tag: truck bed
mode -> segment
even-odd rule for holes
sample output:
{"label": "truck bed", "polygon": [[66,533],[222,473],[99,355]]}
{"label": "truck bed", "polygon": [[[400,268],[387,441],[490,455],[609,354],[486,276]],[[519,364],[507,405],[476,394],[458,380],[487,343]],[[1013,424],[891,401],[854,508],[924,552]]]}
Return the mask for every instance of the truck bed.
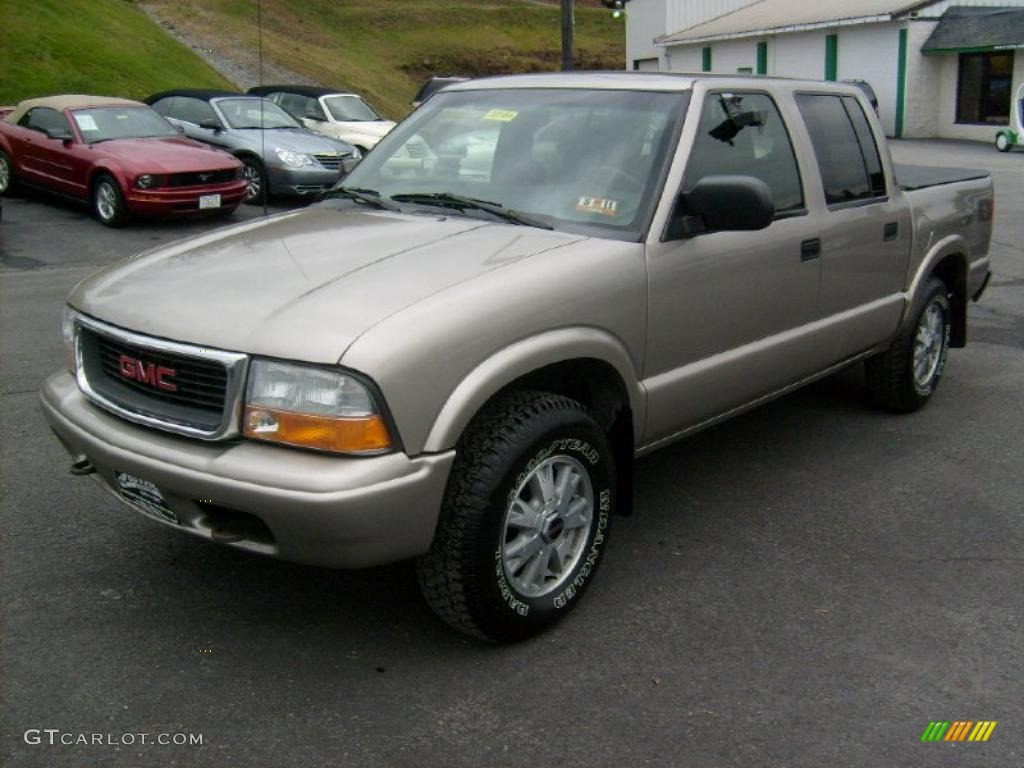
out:
{"label": "truck bed", "polygon": [[903,190],[914,190],[965,181],[987,178],[990,174],[988,170],[894,164],[894,170],[897,182]]}

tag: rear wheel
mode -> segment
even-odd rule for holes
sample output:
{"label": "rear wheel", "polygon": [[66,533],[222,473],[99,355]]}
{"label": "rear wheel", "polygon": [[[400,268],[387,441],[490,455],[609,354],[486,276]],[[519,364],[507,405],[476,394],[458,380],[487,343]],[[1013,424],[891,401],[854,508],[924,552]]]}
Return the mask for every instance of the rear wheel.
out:
{"label": "rear wheel", "polygon": [[426,600],[442,619],[462,632],[493,641],[508,641],[532,635],[560,619],[576,604],[590,582],[604,551],[615,498],[615,469],[608,438],[580,403],[558,395],[536,392],[520,392],[501,397],[478,415],[460,442],[432,548],[417,564],[419,583]]}
{"label": "rear wheel", "polygon": [[12,162],[7,154],[0,150],[0,194],[9,194],[15,190],[16,182],[14,170]]}
{"label": "rear wheel", "polygon": [[995,141],[995,145],[998,151],[1003,152],[1009,152],[1012,148],[1014,144],[1010,141],[1010,137],[1004,131],[997,134]]}
{"label": "rear wheel", "polygon": [[101,223],[110,227],[119,227],[127,220],[127,211],[123,195],[119,185],[113,177],[105,174],[99,177],[94,184],[92,200],[94,212]]}
{"label": "rear wheel", "polygon": [[943,281],[932,276],[926,284],[912,324],[902,332],[887,350],[866,362],[868,392],[873,403],[888,410],[905,413],[919,409],[929,400],[937,387],[944,369],[948,353],[951,328],[951,311],[947,287]]}
{"label": "rear wheel", "polygon": [[263,163],[254,157],[246,157],[242,159],[244,165],[243,176],[247,183],[247,191],[244,199],[245,203],[254,205],[263,203],[267,194],[267,177]]}

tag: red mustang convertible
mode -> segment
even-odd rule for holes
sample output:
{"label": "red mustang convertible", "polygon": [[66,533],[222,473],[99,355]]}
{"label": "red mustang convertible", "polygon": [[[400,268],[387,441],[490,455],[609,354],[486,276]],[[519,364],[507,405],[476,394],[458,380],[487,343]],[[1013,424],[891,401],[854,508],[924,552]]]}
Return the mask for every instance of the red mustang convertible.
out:
{"label": "red mustang convertible", "polygon": [[230,213],[241,203],[246,191],[241,162],[227,153],[186,138],[156,112],[140,102],[104,97],[69,95],[26,100],[0,119],[0,195],[17,183],[42,188],[75,199],[89,201],[98,219],[107,226],[119,226],[132,214],[163,217],[204,213]]}

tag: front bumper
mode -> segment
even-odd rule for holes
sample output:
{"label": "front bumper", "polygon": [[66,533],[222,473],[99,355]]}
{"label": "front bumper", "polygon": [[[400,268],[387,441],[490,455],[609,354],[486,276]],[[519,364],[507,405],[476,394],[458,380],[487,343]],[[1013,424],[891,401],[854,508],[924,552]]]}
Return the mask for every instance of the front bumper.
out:
{"label": "front bumper", "polygon": [[[179,215],[210,214],[231,210],[238,206],[245,197],[247,186],[245,181],[233,181],[229,183],[212,185],[207,187],[170,188],[164,187],[142,190],[133,187],[126,192],[126,207],[135,214],[158,217]],[[199,197],[218,193],[221,197],[221,207],[214,209],[199,210]]]}
{"label": "front bumper", "polygon": [[269,166],[269,176],[270,190],[272,194],[294,196],[306,196],[320,194],[328,190],[347,174],[345,160],[337,171],[319,167],[308,167],[297,169]]}
{"label": "front bumper", "polygon": [[[178,518],[178,524],[147,514],[149,518],[191,534],[213,540],[228,541],[229,546],[297,562],[333,567],[360,568],[411,558],[426,553],[432,540],[454,451],[411,458],[401,453],[363,458],[338,457],[245,441],[221,443],[188,439],[128,423],[87,402],[69,373],[61,372],[49,377],[40,395],[44,415],[61,442],[76,460],[86,458],[95,468],[94,479],[120,499],[114,479],[115,469],[154,483]],[[240,516],[229,513],[243,513],[246,519],[225,537]],[[249,516],[262,523],[255,527]]]}

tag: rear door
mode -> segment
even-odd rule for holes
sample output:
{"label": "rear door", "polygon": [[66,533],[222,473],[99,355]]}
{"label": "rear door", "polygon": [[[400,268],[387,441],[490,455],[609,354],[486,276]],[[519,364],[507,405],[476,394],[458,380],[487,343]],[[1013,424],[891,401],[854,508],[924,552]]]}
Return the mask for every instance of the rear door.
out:
{"label": "rear door", "polygon": [[[811,372],[820,263],[813,245],[817,235],[808,218],[800,166],[784,113],[776,98],[763,91],[710,91],[690,108],[701,110],[680,190],[665,190],[674,196],[708,175],[746,175],[762,179],[772,191],[777,216],[767,229],[753,232],[712,232],[674,241],[648,243],[649,311],[645,382],[649,394],[646,442],[651,444],[799,380]],[[760,115],[736,132],[728,130],[735,113]]]}
{"label": "rear door", "polygon": [[822,271],[819,307],[823,323],[815,355],[822,367],[876,346],[895,329],[903,307],[903,291],[908,262],[911,236],[910,213],[905,196],[886,174],[879,149],[880,141],[858,98],[834,93],[796,93],[795,98],[817,161],[824,199],[815,201],[820,228]]}

